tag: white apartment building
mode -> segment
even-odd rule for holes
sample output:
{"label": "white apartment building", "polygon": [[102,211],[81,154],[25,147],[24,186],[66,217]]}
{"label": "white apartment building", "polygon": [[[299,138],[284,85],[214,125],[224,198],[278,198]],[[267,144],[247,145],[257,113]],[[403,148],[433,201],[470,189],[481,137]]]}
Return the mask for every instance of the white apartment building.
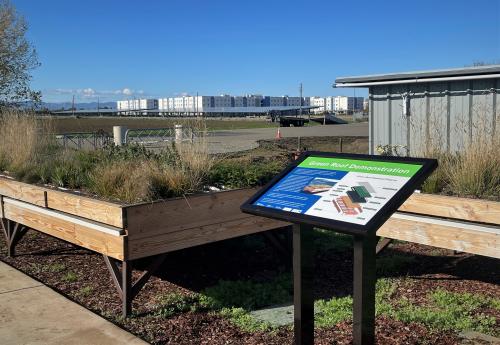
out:
{"label": "white apartment building", "polygon": [[336,97],[332,96],[330,96],[325,98],[325,111],[328,112],[332,112],[336,111],[335,105],[335,101]]}
{"label": "white apartment building", "polygon": [[362,111],[363,109],[364,97],[334,96],[330,96],[326,97],[309,97],[310,106],[314,106],[319,107],[312,109],[312,113],[335,112],[343,112]]}
{"label": "white apartment building", "polygon": [[335,111],[343,112],[352,111],[362,111],[363,109],[363,105],[364,99],[365,98],[361,97],[336,96],[335,99]]}
{"label": "white apartment building", "polygon": [[314,113],[322,113],[326,111],[325,107],[325,103],[326,103],[325,97],[318,97],[314,96],[309,98],[310,102],[310,106],[318,107],[310,110]]}
{"label": "white apartment building", "polygon": [[158,109],[158,100],[156,99],[131,99],[133,100],[129,100],[117,101],[117,110],[141,110],[154,109]]}
{"label": "white apartment building", "polygon": [[162,98],[158,100],[158,109],[163,110],[184,112],[185,111],[192,112],[201,111],[204,109],[210,108],[212,105],[212,96],[181,96],[183,97],[166,98]]}

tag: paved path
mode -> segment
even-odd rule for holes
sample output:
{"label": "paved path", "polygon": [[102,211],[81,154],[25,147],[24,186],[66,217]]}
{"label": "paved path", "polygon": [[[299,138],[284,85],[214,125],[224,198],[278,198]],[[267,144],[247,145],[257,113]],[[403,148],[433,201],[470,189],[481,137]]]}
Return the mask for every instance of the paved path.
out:
{"label": "paved path", "polygon": [[137,345],[148,344],[140,339],[55,292],[49,288],[5,264],[0,261],[0,341],[1,345],[36,344],[56,344],[101,345],[122,344]]}
{"label": "paved path", "polygon": [[[247,129],[215,131],[210,133],[208,139],[209,149],[211,153],[223,153],[240,151],[252,149],[258,146],[258,140],[265,140],[274,139],[276,135],[277,127],[275,128]],[[280,127],[281,137],[315,137],[338,136],[368,136],[368,123],[353,123],[351,124],[302,127]]]}

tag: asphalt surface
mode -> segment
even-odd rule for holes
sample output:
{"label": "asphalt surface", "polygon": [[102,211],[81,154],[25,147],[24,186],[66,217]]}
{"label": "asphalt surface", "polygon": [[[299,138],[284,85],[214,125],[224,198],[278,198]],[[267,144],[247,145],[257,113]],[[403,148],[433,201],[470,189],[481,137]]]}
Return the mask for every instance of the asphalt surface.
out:
{"label": "asphalt surface", "polygon": [[[276,138],[278,127],[274,128],[248,129],[215,131],[210,133],[207,139],[210,153],[225,153],[241,151],[252,149],[258,146],[258,140],[268,140]],[[334,137],[343,136],[356,136],[363,137],[368,136],[368,123],[351,123],[353,124],[303,127],[279,127],[281,137],[326,137],[330,136]]]}

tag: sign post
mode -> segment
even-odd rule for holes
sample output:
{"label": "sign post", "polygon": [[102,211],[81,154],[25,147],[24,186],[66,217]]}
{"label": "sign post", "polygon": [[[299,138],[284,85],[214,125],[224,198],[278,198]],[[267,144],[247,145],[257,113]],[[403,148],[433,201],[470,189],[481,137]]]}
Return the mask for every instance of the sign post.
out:
{"label": "sign post", "polygon": [[313,228],[317,227],[352,235],[354,240],[353,342],[358,345],[375,343],[375,302],[377,230],[423,182],[437,166],[437,160],[402,157],[393,157],[317,152],[305,152],[294,162],[241,206],[243,212],[290,222],[294,224],[293,230],[294,326],[295,344],[308,345],[314,343],[314,301],[312,288],[313,284],[314,264]]}

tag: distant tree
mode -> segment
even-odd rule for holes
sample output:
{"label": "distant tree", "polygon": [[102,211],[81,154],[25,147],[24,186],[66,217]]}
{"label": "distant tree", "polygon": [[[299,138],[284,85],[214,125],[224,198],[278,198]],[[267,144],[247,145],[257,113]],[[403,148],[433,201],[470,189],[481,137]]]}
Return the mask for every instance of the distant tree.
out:
{"label": "distant tree", "polygon": [[27,101],[39,103],[41,98],[41,92],[31,90],[30,85],[31,76],[30,72],[35,68],[39,66],[36,51],[32,46],[25,36],[28,26],[23,16],[19,15],[9,0],[0,0],[0,106],[10,106],[17,105]]}

